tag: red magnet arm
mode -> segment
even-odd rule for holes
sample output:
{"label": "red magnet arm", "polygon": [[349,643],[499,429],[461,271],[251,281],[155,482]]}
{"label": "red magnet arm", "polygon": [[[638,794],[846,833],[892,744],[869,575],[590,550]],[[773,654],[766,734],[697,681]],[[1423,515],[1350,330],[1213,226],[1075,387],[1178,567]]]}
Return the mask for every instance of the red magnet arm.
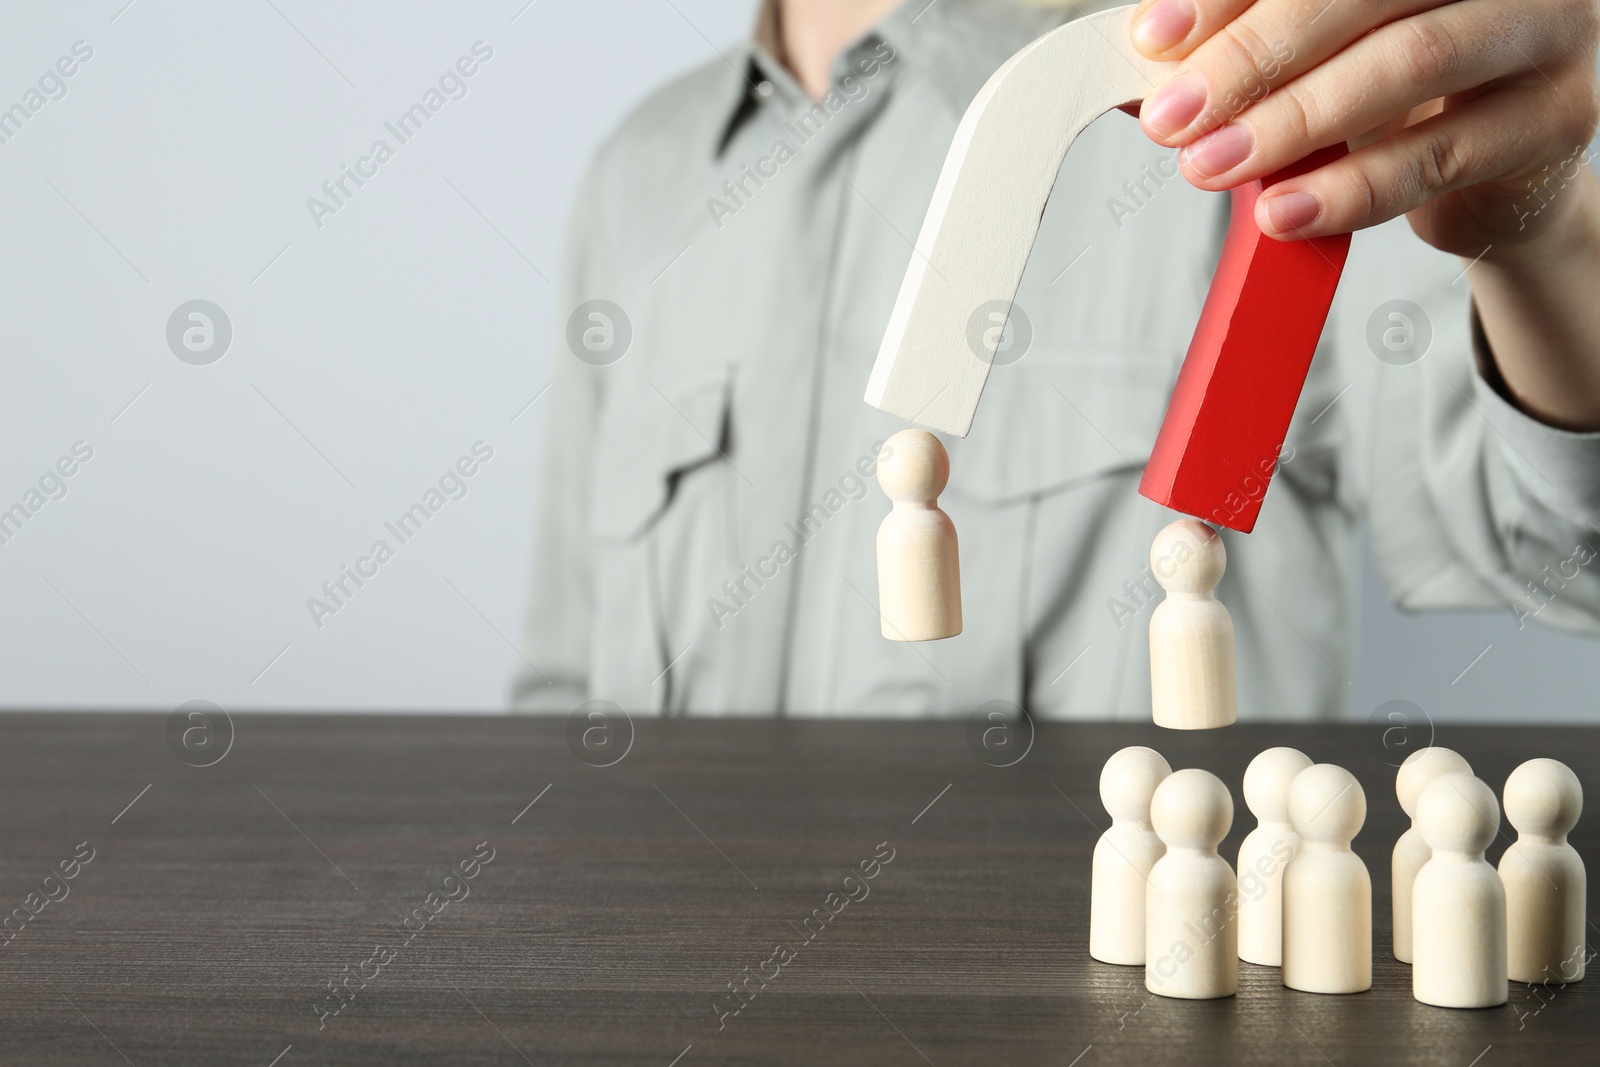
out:
{"label": "red magnet arm", "polygon": [[1141,494],[1165,506],[1241,532],[1252,530],[1282,447],[1348,253],[1350,234],[1283,242],[1263,235],[1254,220],[1254,207],[1262,189],[1345,156],[1348,148],[1340,143],[1318,151],[1270,176],[1232,189],[1231,222],[1213,280],[1140,485]]}

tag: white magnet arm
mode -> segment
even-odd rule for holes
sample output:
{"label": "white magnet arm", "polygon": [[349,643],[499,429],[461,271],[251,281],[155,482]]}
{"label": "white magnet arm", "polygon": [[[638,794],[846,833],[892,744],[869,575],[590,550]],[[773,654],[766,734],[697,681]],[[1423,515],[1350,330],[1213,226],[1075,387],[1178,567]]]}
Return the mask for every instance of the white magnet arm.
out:
{"label": "white magnet arm", "polygon": [[864,396],[871,405],[933,429],[960,436],[967,435],[994,355],[982,329],[968,337],[974,313],[987,302],[1000,301],[1007,307],[1014,298],[1037,233],[1043,211],[1069,145],[1096,118],[1119,105],[1139,101],[1174,65],[1146,60],[1135,51],[1128,36],[1131,4],[1081,17],[1031,42],[996,71],[966,110],[947,155]]}

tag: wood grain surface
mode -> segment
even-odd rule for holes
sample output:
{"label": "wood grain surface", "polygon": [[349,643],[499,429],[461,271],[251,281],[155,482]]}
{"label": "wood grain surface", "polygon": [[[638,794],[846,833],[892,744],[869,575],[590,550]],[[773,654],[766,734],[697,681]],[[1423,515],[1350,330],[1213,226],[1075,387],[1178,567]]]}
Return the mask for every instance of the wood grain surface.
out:
{"label": "wood grain surface", "polygon": [[[1249,726],[1182,735],[1134,725],[1052,725],[979,740],[968,724],[650,720],[588,737],[566,720],[375,716],[235,716],[227,755],[207,768],[185,764],[165,716],[0,715],[0,908],[13,915],[0,956],[0,1063],[37,1065],[594,1064],[1080,1065],[1117,1064],[1441,1064],[1462,1067],[1600,1062],[1600,977],[1550,990],[1513,986],[1508,1006],[1474,1012],[1429,1008],[1411,1000],[1408,969],[1388,958],[1388,853],[1403,824],[1390,766],[1429,729],[1386,738],[1378,726]],[[1238,791],[1245,763],[1262,748],[1285,743],[1356,772],[1368,794],[1368,824],[1354,845],[1373,873],[1376,949],[1372,991],[1342,998],[1285,991],[1275,970],[1243,965],[1239,996],[1211,1003],[1164,1000],[1144,994],[1141,970],[1096,964],[1086,954],[1090,852],[1105,817],[1096,797],[1099,767],[1114,749],[1139,742],[1223,777],[1240,811],[1224,849],[1231,859],[1250,824]],[[1436,742],[1458,749],[1497,791],[1514,765],[1539,754],[1564,759],[1591,788],[1600,764],[1600,730],[1439,726]],[[1592,814],[1572,838],[1593,869],[1600,837]],[[328,985],[355,974],[338,1015]],[[748,983],[747,1002],[733,1000],[727,984],[766,972]]]}

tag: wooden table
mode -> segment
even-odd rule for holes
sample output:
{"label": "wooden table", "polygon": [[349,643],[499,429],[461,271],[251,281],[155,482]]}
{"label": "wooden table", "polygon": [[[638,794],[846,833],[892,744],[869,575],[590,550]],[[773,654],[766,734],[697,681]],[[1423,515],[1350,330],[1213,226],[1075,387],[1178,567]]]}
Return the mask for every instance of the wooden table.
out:
{"label": "wooden table", "polygon": [[[234,716],[231,746],[217,763],[228,728],[220,716],[171,724],[166,716],[0,715],[0,907],[23,910],[0,954],[0,1064],[413,1064],[872,1065],[1441,1064],[1459,1067],[1600,1062],[1600,975],[1559,990],[1514,986],[1507,1007],[1480,1011],[1434,1010],[1410,999],[1409,970],[1389,959],[1388,853],[1403,824],[1376,726],[1237,727],[1183,736],[1127,725],[1041,725],[1025,758],[1005,768],[1026,738],[985,747],[966,724],[761,721],[641,721],[628,748],[625,722],[385,716]],[[1106,817],[1097,800],[1098,769],[1112,750],[1135,742],[1157,746],[1175,766],[1205,766],[1237,789],[1248,758],[1275,743],[1352,768],[1368,791],[1369,821],[1356,846],[1374,876],[1374,990],[1342,998],[1285,991],[1275,970],[1244,965],[1237,998],[1189,1003],[1145,995],[1140,970],[1098,964],[1086,956],[1089,854]],[[1516,763],[1539,754],[1563,758],[1594,787],[1600,730],[1444,727],[1436,741],[1461,751],[1497,790]],[[1600,818],[1590,817],[1572,838],[1593,865],[1600,854]],[[1229,855],[1251,821],[1240,803]],[[65,861],[76,877],[45,879]],[[875,878],[846,880],[865,861]]]}

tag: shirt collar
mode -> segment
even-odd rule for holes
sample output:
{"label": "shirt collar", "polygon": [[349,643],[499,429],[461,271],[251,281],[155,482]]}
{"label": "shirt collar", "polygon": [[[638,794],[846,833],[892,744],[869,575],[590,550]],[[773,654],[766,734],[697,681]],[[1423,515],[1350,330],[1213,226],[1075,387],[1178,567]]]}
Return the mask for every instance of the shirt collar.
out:
{"label": "shirt collar", "polygon": [[[894,50],[894,65],[911,69],[934,85],[958,117],[997,68],[1030,41],[1072,17],[1109,5],[1117,0],[906,0],[863,37],[863,42],[884,41]],[[774,82],[801,99],[801,90],[777,58],[781,50],[777,0],[762,0],[751,37],[729,55],[728,106],[724,120],[718,125],[715,151],[718,157],[741,126],[775,95]],[[847,56],[857,45],[844,49]]]}

